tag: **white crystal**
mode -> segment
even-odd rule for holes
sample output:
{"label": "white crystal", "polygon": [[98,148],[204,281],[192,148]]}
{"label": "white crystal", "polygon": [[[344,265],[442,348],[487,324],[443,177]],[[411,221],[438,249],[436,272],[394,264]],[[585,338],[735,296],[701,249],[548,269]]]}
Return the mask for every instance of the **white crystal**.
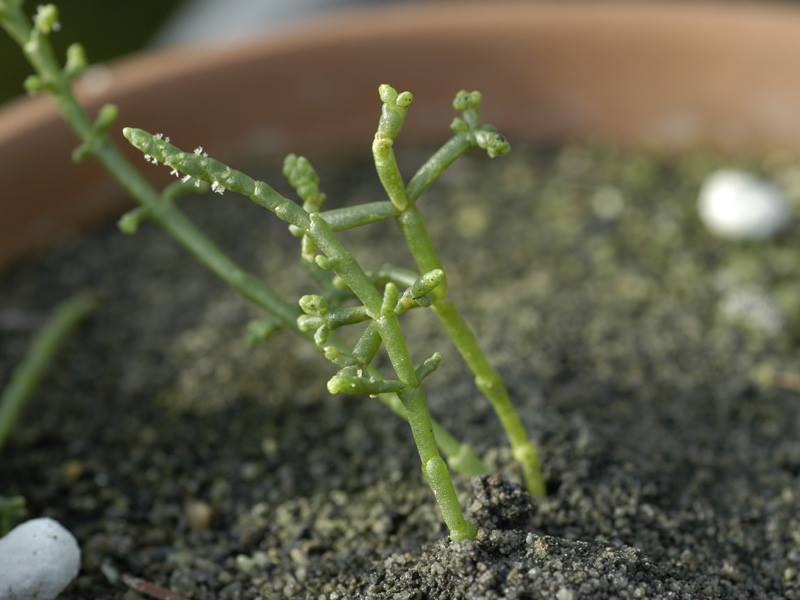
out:
{"label": "white crystal", "polygon": [[221,184],[217,181],[216,180],[212,182],[211,187],[212,191],[217,193],[219,194],[223,194],[226,190],[226,188]]}
{"label": "white crystal", "polygon": [[704,182],[699,197],[699,210],[702,221],[714,233],[722,237],[733,239],[764,239],[772,236],[786,226],[791,219],[791,207],[784,193],[774,185],[745,172],[731,169],[722,169],[711,174]]}
{"label": "white crystal", "polygon": [[62,592],[77,575],[80,567],[80,549],[73,535],[56,521],[48,518],[39,518],[24,522],[0,539],[0,599],[22,599],[53,600]]}

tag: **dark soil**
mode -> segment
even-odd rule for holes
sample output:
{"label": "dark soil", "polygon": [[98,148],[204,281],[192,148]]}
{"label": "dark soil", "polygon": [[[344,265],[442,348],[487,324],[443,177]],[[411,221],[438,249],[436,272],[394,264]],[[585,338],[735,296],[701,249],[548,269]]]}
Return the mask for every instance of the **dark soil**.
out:
{"label": "dark soil", "polygon": [[[757,244],[721,242],[707,234],[696,217],[696,194],[704,175],[726,161],[701,154],[668,160],[589,144],[562,148],[517,150],[514,156],[490,162],[475,155],[458,164],[421,203],[449,271],[452,292],[491,353],[541,450],[550,492],[546,500],[532,500],[523,492],[496,419],[429,314],[417,311],[403,322],[417,358],[441,348],[446,360],[427,385],[432,410],[450,429],[474,444],[498,474],[472,481],[458,479],[463,504],[480,529],[477,542],[449,544],[421,475],[407,426],[374,400],[328,396],[323,385],[332,372],[309,345],[284,332],[256,349],[246,346],[243,327],[257,313],[198,266],[175,243],[150,226],[130,239],[109,228],[69,242],[0,278],[0,382],[4,382],[29,341],[30,327],[58,301],[77,289],[92,287],[102,296],[103,307],[63,352],[0,462],[0,491],[26,495],[32,515],[52,515],[76,533],[83,550],[83,571],[64,599],[139,598],[120,581],[125,572],[149,580],[194,600],[391,598],[395,599],[800,598],[800,256],[800,231],[795,227],[774,241]],[[314,290],[296,267],[297,243],[271,216],[228,193],[224,198],[186,200],[188,213],[241,262],[294,296]],[[345,239],[370,268],[387,261],[410,265],[402,242],[390,223],[348,234]],[[322,174],[328,196],[351,203],[382,198],[372,169],[367,163]],[[748,165],[771,174],[800,197],[800,172],[778,157]],[[408,153],[402,164],[413,165],[423,156]]]}

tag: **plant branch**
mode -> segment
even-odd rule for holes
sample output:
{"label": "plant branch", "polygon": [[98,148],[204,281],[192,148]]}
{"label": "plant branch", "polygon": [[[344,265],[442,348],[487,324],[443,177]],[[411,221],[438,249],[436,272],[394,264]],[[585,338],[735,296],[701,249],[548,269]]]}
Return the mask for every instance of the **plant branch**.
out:
{"label": "plant branch", "polygon": [[[442,263],[429,235],[422,216],[416,205],[416,200],[455,160],[471,148],[478,147],[486,150],[490,157],[500,156],[511,150],[507,140],[489,125],[480,125],[479,110],[482,98],[479,92],[459,91],[453,102],[454,109],[462,111],[462,116],[455,119],[452,125],[455,135],[420,168],[409,184],[403,197],[407,202],[406,208],[398,208],[399,214],[396,220],[420,272],[442,271]],[[546,491],[536,448],[529,439],[521,420],[511,401],[501,376],[491,365],[471,329],[448,296],[447,284],[443,277],[442,283],[435,288],[432,308],[475,377],[476,385],[492,405],[508,437],[514,458],[521,466],[528,492],[536,496],[544,496]],[[405,115],[405,108],[391,130],[391,143],[383,143],[379,148],[373,147],[376,169],[388,194],[396,193],[398,177],[402,181],[394,158],[393,139],[399,134]],[[377,133],[385,137],[387,129],[383,124],[386,112],[397,112],[396,104],[397,92],[383,84],[379,89],[383,107]]]}
{"label": "plant branch", "polygon": [[378,222],[396,217],[398,212],[392,203],[387,201],[380,201],[324,211],[320,214],[331,226],[336,231],[346,230]]}

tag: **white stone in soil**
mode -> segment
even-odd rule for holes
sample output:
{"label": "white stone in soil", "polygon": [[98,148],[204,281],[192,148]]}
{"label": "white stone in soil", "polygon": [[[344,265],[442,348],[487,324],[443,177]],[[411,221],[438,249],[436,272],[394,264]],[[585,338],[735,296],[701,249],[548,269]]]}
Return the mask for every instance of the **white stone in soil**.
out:
{"label": "white stone in soil", "polygon": [[714,171],[703,183],[699,197],[699,210],[702,221],[710,231],[719,236],[732,239],[763,239],[771,237],[788,224],[791,219],[791,206],[784,193],[776,186],[743,171],[728,169]]}
{"label": "white stone in soil", "polygon": [[77,575],[80,567],[80,549],[73,535],[56,521],[48,518],[40,518],[27,521],[19,525],[0,540],[0,600],[54,600]]}

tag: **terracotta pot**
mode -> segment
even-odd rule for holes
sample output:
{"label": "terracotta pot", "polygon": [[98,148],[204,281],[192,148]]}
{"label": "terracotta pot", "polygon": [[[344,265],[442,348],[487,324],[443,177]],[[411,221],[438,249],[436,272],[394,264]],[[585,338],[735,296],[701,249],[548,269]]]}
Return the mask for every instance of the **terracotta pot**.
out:
{"label": "terracotta pot", "polygon": [[[514,138],[596,138],[668,149],[705,145],[732,151],[783,150],[800,154],[800,11],[787,6],[671,3],[500,3],[494,2],[390,8],[342,14],[266,40],[224,49],[186,49],[146,54],[119,62],[107,70],[84,78],[79,95],[94,109],[106,100],[120,104],[121,122],[166,132],[187,148],[202,144],[219,156],[251,143],[282,153],[368,152],[378,107],[376,86],[383,81],[414,91],[416,99],[402,139],[405,144],[443,139],[453,113],[449,103],[455,90],[465,87],[482,89],[486,97],[484,116]],[[71,165],[68,155],[76,143],[47,97],[12,102],[0,112],[0,265],[33,250],[63,233],[120,211],[121,195],[95,164]],[[167,175],[151,167],[147,176]]]}

